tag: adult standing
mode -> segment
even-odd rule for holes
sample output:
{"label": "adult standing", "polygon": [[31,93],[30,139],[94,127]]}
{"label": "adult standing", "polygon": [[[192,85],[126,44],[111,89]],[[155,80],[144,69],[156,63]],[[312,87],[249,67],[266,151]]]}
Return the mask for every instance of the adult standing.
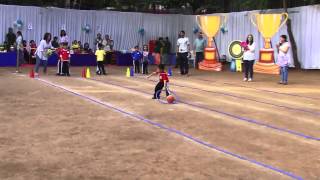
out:
{"label": "adult standing", "polygon": [[169,56],[171,48],[171,44],[168,37],[167,36],[163,42],[165,44],[163,45],[162,60],[163,64],[168,65],[170,64],[169,60]]}
{"label": "adult standing", "polygon": [[[21,31],[17,31],[17,35],[16,33],[17,36],[16,41],[15,45],[16,43],[17,55],[17,67],[21,65],[24,61],[24,53],[23,38]],[[18,69],[17,70],[18,72]]]}
{"label": "adult standing", "polygon": [[170,56],[169,56],[171,53],[171,43],[169,39],[169,37],[166,37],[165,43],[166,47],[167,57],[167,61],[165,62],[167,65],[171,64],[170,61]]}
{"label": "adult standing", "polygon": [[52,37],[50,33],[45,33],[44,37],[40,42],[39,46],[37,47],[36,54],[36,60],[35,71],[35,75],[38,75],[40,65],[43,64],[44,69],[43,70],[44,73],[47,73],[47,70],[48,58],[50,54],[50,49],[52,48],[51,41],[51,37]]}
{"label": "adult standing", "polygon": [[102,44],[103,40],[101,34],[102,33],[98,33],[96,36],[96,38],[94,40],[94,45],[95,49],[99,49],[98,46],[100,44]]}
{"label": "adult standing", "polygon": [[53,39],[52,44],[53,47],[57,49],[58,48],[60,47],[58,40],[58,38],[56,35]]}
{"label": "adult standing", "polygon": [[167,54],[165,45],[166,45],[164,40],[165,39],[161,38],[160,43],[160,64],[165,64],[167,57],[166,59],[166,54]]}
{"label": "adult standing", "polygon": [[179,59],[180,65],[180,74],[183,75],[188,75],[189,70],[188,59],[188,54],[190,51],[190,45],[189,38],[187,37],[185,37],[185,33],[184,31],[180,31],[179,35],[179,39],[177,41],[177,59]]}
{"label": "adult standing", "polygon": [[288,43],[287,36],[285,35],[281,35],[280,37],[280,41],[277,45],[278,53],[277,65],[280,66],[280,73],[281,79],[279,83],[280,84],[287,85],[288,83],[288,71],[290,59],[289,51],[290,47],[291,47],[289,41]]}
{"label": "adult standing", "polygon": [[247,46],[245,47],[244,48],[243,60],[244,66],[244,77],[243,81],[247,81],[251,82],[253,79],[253,67],[255,60],[255,46],[254,39],[252,34],[249,34],[247,37],[246,42]]}
{"label": "adult standing", "polygon": [[6,46],[7,51],[10,51],[10,48],[12,45],[13,47],[16,41],[16,36],[14,32],[13,33],[13,28],[9,27],[8,29],[8,33],[6,35],[7,48]]}
{"label": "adult standing", "polygon": [[195,68],[198,69],[199,69],[199,62],[201,62],[204,58],[204,50],[206,45],[206,41],[203,37],[203,33],[199,31],[198,36],[195,40],[193,46],[194,46],[195,60],[195,65],[196,63]]}
{"label": "adult standing", "polygon": [[102,43],[104,47],[104,49],[106,53],[106,59],[105,57],[107,64],[109,64],[111,63],[112,55],[112,54],[114,43],[112,39],[111,39],[109,35],[105,35],[105,37]]}
{"label": "adult standing", "polygon": [[163,39],[164,38],[160,37],[159,38],[156,42],[154,51],[155,53],[155,64],[159,65],[160,63],[161,65],[161,60],[162,44]]}
{"label": "adult standing", "polygon": [[67,43],[68,45],[69,41],[69,37],[67,35],[65,30],[61,30],[60,33],[60,37],[59,42],[60,44],[65,43]]}

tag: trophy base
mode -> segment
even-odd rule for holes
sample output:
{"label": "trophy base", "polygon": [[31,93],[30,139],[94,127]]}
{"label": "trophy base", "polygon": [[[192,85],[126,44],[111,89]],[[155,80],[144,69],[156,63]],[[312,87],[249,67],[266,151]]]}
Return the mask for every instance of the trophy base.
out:
{"label": "trophy base", "polygon": [[203,60],[203,61],[199,63],[199,68],[200,70],[213,71],[222,71],[222,65],[221,63],[214,60]]}
{"label": "trophy base", "polygon": [[271,63],[264,63],[258,62],[254,64],[254,72],[258,73],[269,74],[277,74],[275,75],[279,74],[279,66],[275,65],[277,64]]}

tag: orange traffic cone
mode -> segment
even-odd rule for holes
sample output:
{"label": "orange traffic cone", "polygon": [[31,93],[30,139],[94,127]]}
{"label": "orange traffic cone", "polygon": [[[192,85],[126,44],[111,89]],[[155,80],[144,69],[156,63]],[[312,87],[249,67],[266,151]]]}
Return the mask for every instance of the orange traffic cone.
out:
{"label": "orange traffic cone", "polygon": [[34,78],[35,77],[33,68],[32,67],[29,73],[29,76],[30,78]]}
{"label": "orange traffic cone", "polygon": [[82,71],[82,78],[86,78],[86,67],[84,67]]}

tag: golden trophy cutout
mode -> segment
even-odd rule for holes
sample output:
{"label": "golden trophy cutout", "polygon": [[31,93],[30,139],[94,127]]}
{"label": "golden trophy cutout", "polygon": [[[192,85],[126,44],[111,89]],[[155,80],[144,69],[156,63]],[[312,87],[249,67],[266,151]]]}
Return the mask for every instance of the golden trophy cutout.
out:
{"label": "golden trophy cutout", "polygon": [[[255,25],[264,38],[264,48],[260,50],[260,54],[259,61],[255,63],[254,68],[254,72],[270,74],[279,74],[279,68],[274,62],[274,50],[271,46],[271,39],[286,22],[288,18],[288,14],[287,13],[277,14],[263,14],[253,13],[250,18],[253,25]],[[283,21],[282,17],[284,17]]]}
{"label": "golden trophy cutout", "polygon": [[[203,70],[216,71],[221,71],[222,69],[222,65],[221,63],[217,61],[217,52],[216,47],[213,47],[213,39],[219,30],[220,28],[221,20],[222,16],[206,15],[198,15],[197,17],[196,15],[196,20],[203,33],[208,37],[208,45],[205,49],[204,55],[204,59],[203,61],[199,63],[199,69]],[[224,21],[225,23],[227,19],[226,16],[222,15],[224,17]]]}

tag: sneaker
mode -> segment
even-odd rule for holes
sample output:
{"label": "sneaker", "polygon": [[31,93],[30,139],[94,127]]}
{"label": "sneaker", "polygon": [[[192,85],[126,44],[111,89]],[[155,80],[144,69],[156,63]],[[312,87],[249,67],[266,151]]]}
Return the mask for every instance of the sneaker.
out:
{"label": "sneaker", "polygon": [[284,84],[281,80],[278,84]]}
{"label": "sneaker", "polygon": [[247,81],[249,79],[245,78],[244,77],[243,81]]}
{"label": "sneaker", "polygon": [[252,82],[252,78],[249,78],[248,81],[251,82]]}
{"label": "sneaker", "polygon": [[156,99],[156,97],[152,97],[152,99]]}

